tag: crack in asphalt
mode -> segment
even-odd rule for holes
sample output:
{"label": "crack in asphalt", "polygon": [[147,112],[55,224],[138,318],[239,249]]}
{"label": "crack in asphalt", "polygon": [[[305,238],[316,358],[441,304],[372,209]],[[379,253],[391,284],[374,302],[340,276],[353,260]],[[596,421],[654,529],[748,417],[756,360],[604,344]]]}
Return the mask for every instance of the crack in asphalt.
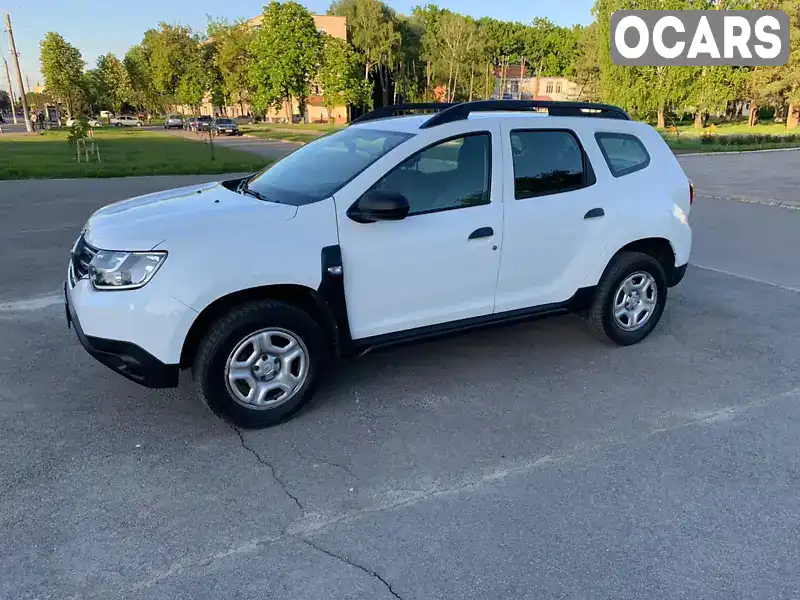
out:
{"label": "crack in asphalt", "polygon": [[392,585],[376,572],[350,560],[345,556],[339,555],[322,547],[315,544],[307,538],[296,538],[300,541],[315,550],[328,556],[343,562],[369,575],[383,584],[392,595],[399,600],[403,600],[401,596],[393,589]]}
{"label": "crack in asphalt", "polygon": [[[393,511],[416,505],[422,502],[461,494],[503,481],[512,476],[525,475],[545,465],[549,466],[576,461],[598,452],[606,452],[650,439],[661,434],[699,425],[728,421],[747,411],[770,404],[781,399],[800,397],[800,386],[781,393],[761,398],[745,404],[730,406],[665,427],[654,429],[646,433],[623,439],[607,439],[595,445],[577,448],[560,454],[543,456],[531,461],[513,467],[500,469],[449,487],[437,487],[409,492],[405,495],[389,497],[371,506],[325,518],[315,518],[314,513],[305,512],[286,527],[280,535],[253,539],[199,559],[191,559],[175,563],[128,588],[127,592],[135,592],[152,587],[167,579],[190,569],[206,566],[218,560],[230,559],[243,554],[255,552],[268,545],[285,541],[298,541],[367,573],[385,584],[396,598],[401,598],[380,575],[314,544],[306,537],[341,524],[354,522],[382,512]],[[70,600],[84,600],[88,597],[104,600],[109,596],[106,591],[84,593],[74,596]],[[242,446],[257,457],[264,466],[271,466],[245,443],[240,432],[234,428],[242,441]],[[311,521],[292,529],[292,525],[304,517],[311,517]]]}
{"label": "crack in asphalt", "polygon": [[318,462],[334,467],[343,471],[353,478],[359,481],[359,477],[349,468],[335,462],[315,456],[306,455],[302,453],[293,446],[292,449],[301,459],[311,462]]}
{"label": "crack in asphalt", "polygon": [[305,513],[305,509],[299,498],[292,493],[288,488],[288,484],[279,476],[273,464],[261,457],[259,453],[249,446],[245,440],[241,431],[233,425],[230,427],[235,431],[239,438],[242,447],[253,455],[257,461],[270,469],[273,478],[279,485],[286,496],[292,499],[301,513]]}

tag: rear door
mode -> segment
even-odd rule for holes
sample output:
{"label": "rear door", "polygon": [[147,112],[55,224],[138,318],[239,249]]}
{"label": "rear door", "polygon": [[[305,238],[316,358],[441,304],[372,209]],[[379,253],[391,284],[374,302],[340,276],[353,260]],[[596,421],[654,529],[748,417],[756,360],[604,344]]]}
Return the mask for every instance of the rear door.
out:
{"label": "rear door", "polygon": [[587,257],[600,255],[605,249],[607,229],[613,226],[614,215],[609,204],[611,200],[603,191],[585,148],[578,130],[581,126],[576,120],[545,117],[508,120],[501,122],[504,159],[512,168],[507,169],[503,195],[505,211],[504,226],[504,242],[495,303],[496,312],[546,305],[566,301],[581,287],[586,285]]}

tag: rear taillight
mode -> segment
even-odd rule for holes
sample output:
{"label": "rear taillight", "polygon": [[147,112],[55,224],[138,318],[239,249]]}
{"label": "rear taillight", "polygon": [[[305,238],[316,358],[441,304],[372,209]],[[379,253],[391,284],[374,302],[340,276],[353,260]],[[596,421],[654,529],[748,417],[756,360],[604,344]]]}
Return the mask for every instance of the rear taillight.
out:
{"label": "rear taillight", "polygon": [[693,203],[694,199],[694,188],[693,184],[690,180],[689,183],[689,195],[690,207]]}

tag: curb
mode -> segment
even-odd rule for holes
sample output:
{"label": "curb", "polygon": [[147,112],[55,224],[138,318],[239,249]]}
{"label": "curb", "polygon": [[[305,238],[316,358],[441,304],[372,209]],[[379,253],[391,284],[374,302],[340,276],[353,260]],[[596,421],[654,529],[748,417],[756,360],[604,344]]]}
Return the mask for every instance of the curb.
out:
{"label": "curb", "polygon": [[748,204],[758,204],[766,206],[777,207],[793,210],[800,210],[800,201],[792,201],[772,199],[766,199],[742,196],[718,196],[699,193],[696,197],[717,200],[722,200],[733,201]]}
{"label": "curb", "polygon": [[677,158],[696,156],[732,155],[766,153],[779,152],[800,151],[800,147],[795,147],[791,148],[784,148],[770,149],[754,150],[736,151],[700,152],[676,154]]}

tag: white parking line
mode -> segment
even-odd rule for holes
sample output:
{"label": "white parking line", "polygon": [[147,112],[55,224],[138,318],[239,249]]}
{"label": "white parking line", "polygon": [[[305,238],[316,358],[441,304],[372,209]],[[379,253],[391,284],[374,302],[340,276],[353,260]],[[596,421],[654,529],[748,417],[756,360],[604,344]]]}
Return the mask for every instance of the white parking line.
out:
{"label": "white parking line", "polygon": [[55,305],[63,303],[64,299],[63,293],[57,293],[48,295],[8,302],[0,304],[0,313],[5,312],[10,312],[31,311],[43,309]]}
{"label": "white parking line", "polygon": [[697,264],[692,262],[691,266],[696,268],[718,273],[752,282],[766,285],[788,291],[800,293],[800,288],[796,288],[757,278],[746,275],[712,267]]}

